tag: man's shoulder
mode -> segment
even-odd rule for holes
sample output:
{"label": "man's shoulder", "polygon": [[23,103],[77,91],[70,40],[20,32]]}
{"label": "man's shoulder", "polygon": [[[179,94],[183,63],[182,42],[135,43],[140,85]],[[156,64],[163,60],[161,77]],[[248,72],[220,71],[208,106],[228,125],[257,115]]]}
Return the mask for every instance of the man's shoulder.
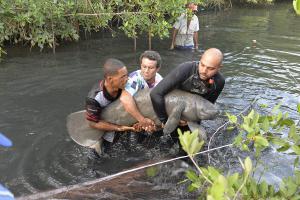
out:
{"label": "man's shoulder", "polygon": [[159,79],[159,80],[163,79],[163,76],[161,75],[157,72],[156,71],[156,75],[155,79]]}
{"label": "man's shoulder", "polygon": [[216,76],[215,74],[215,79],[217,82],[217,84],[222,85],[226,84],[225,83],[225,79],[223,75],[219,72],[217,72]]}
{"label": "man's shoulder", "polygon": [[178,18],[177,16],[176,22],[175,20],[174,26],[184,22],[186,21],[186,17],[185,14],[181,14]]}
{"label": "man's shoulder", "polygon": [[199,20],[198,16],[194,14],[192,18],[192,20],[197,20],[198,21]]}
{"label": "man's shoulder", "polygon": [[192,69],[193,68],[198,65],[197,63],[199,62],[196,61],[186,61],[188,62],[181,63],[178,67],[184,70]]}
{"label": "man's shoulder", "polygon": [[193,61],[189,61],[180,64],[164,77],[163,81],[164,79],[166,83],[167,81],[172,82],[180,82],[184,80],[190,76],[192,74],[193,74],[197,65]]}
{"label": "man's shoulder", "polygon": [[141,70],[137,70],[132,72],[129,74],[129,79],[136,79],[141,78]]}
{"label": "man's shoulder", "polygon": [[103,91],[103,85],[104,81],[103,80],[99,80],[95,83],[94,84],[88,93],[88,97],[93,98],[97,95],[98,92]]}

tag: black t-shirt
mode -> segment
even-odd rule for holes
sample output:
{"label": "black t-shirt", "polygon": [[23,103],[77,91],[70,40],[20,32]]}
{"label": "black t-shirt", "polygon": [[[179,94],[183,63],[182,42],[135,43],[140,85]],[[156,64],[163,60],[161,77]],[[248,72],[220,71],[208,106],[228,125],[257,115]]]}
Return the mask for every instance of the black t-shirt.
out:
{"label": "black t-shirt", "polygon": [[102,109],[120,97],[122,91],[121,88],[118,92],[118,94],[116,97],[112,97],[108,92],[104,85],[104,81],[103,80],[96,83],[89,92],[87,97],[86,100],[85,106],[86,110],[86,119],[90,121],[97,122],[100,120],[100,116]]}
{"label": "black t-shirt", "polygon": [[[201,81],[198,72],[198,66],[199,62],[187,62],[181,64],[173,70],[153,89],[150,94],[154,110],[160,120],[164,123],[167,121],[168,116],[166,112],[165,105],[164,96],[170,92],[174,89],[181,89],[190,92],[197,91],[194,84],[187,84],[187,82],[193,82],[186,80],[191,79],[195,76],[199,83]],[[211,78],[213,83],[209,85],[203,82],[207,87],[207,92],[203,93],[197,93],[202,96],[214,104],[223,89],[225,84],[225,80],[222,75],[218,72]]]}

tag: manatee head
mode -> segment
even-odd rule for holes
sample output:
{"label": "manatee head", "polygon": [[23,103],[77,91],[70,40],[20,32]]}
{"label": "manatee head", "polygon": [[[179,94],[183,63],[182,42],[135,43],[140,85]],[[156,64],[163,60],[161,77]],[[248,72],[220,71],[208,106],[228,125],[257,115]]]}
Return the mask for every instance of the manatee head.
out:
{"label": "manatee head", "polygon": [[218,107],[212,103],[205,99],[201,97],[202,98],[197,98],[196,103],[196,114],[199,119],[204,119],[202,120],[210,119],[214,119],[219,113]]}

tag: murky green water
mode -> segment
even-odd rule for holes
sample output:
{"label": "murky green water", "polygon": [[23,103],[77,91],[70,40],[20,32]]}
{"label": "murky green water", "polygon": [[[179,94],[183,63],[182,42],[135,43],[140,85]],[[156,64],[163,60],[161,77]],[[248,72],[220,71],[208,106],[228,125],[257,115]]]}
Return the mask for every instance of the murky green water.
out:
{"label": "murky green water", "polygon": [[[106,58],[115,56],[126,63],[130,72],[138,68],[138,57],[147,47],[145,38],[138,39],[138,53],[132,53],[132,41],[122,37],[112,39],[105,35],[101,37],[59,47],[56,54],[35,52],[29,53],[27,48],[13,48],[8,50],[9,55],[0,65],[0,130],[13,140],[14,146],[8,149],[0,148],[0,181],[8,187],[18,196],[38,192],[87,181],[121,171],[149,159],[155,159],[172,155],[176,149],[170,147],[156,139],[139,142],[137,137],[133,135],[124,136],[121,141],[112,150],[109,157],[96,159],[90,151],[75,144],[67,135],[65,124],[66,116],[70,113],[83,109],[85,95],[96,80],[102,76],[99,64]],[[284,110],[289,112],[294,119],[298,117],[296,113],[296,105],[300,100],[300,18],[295,16],[292,10],[292,4],[280,4],[272,8],[266,9],[233,9],[229,11],[218,13],[201,14],[199,19],[201,24],[200,37],[201,50],[211,47],[221,48],[225,55],[224,67],[222,72],[226,78],[226,85],[222,94],[217,102],[223,112],[240,113],[256,96],[260,102],[272,106],[280,101]],[[120,194],[115,190],[104,193],[113,199],[117,193],[119,199],[126,198],[132,199],[137,198],[148,199],[152,197],[160,199],[168,198],[173,199],[181,199],[188,196],[185,192],[184,188],[177,185],[177,181],[181,178],[185,168],[180,163],[161,166],[162,175],[154,179],[148,179],[134,183],[138,187],[148,189],[141,193],[130,189]],[[160,72],[165,75],[178,64],[190,60],[195,60],[199,59],[199,53],[168,51],[170,40],[161,41],[154,40],[153,48],[161,53],[163,60],[163,66]],[[281,157],[270,152],[265,158],[266,162],[272,162],[283,165],[273,168],[275,172],[268,175],[270,181],[278,181],[280,176],[289,175],[289,164],[292,158]],[[222,166],[226,164],[226,168],[236,168],[235,162],[231,165],[227,157],[235,155],[231,150],[223,150],[213,155],[213,163]],[[232,142],[230,135],[218,135],[215,139],[214,146]],[[213,133],[225,120],[221,118],[213,122],[208,122],[209,132]],[[252,39],[257,41],[256,49],[252,47]]]}

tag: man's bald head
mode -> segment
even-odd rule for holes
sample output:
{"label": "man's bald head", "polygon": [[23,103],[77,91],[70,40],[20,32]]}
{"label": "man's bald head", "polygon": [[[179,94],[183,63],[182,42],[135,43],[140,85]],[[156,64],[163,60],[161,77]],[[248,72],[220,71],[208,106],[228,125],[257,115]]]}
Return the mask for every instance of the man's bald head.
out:
{"label": "man's bald head", "polygon": [[215,48],[210,48],[206,50],[203,54],[201,59],[208,59],[212,61],[213,61],[214,65],[217,66],[221,66],[222,64],[223,58],[223,54],[219,49]]}
{"label": "man's bald head", "polygon": [[219,49],[215,48],[210,48],[205,51],[200,60],[199,67],[199,74],[201,79],[203,80],[207,80],[214,76],[220,69],[222,67],[223,55],[223,54]]}

